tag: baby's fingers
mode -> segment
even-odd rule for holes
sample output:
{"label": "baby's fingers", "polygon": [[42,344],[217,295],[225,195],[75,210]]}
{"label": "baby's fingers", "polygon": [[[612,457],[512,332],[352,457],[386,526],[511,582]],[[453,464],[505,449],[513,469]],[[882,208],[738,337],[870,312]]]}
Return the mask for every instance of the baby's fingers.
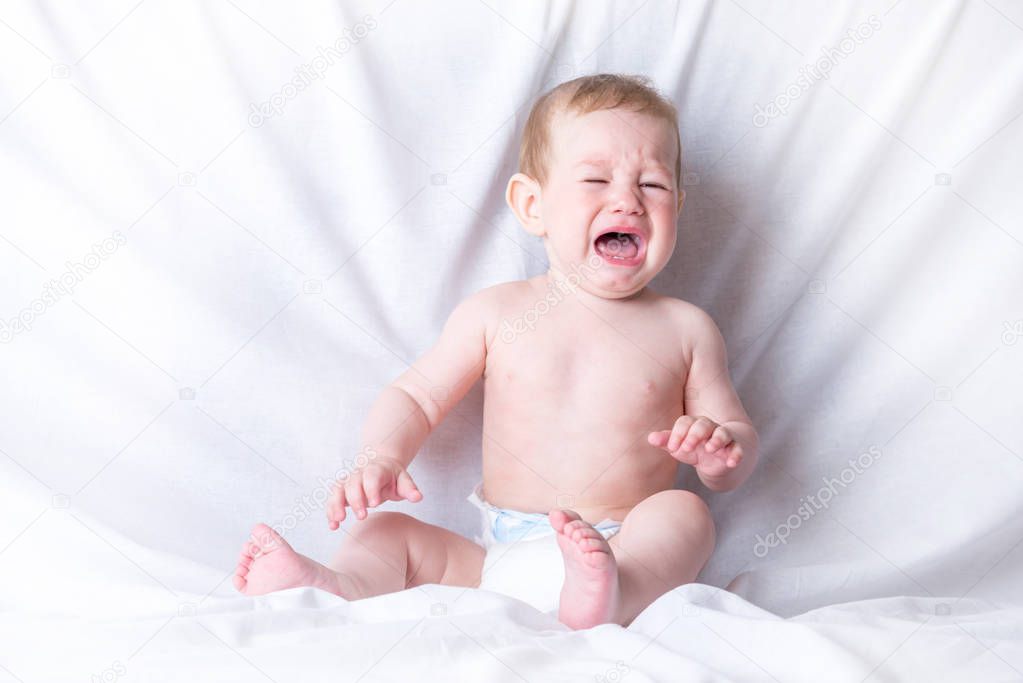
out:
{"label": "baby's fingers", "polygon": [[388,497],[387,493],[391,486],[389,479],[390,474],[375,468],[368,468],[363,474],[363,490],[367,498],[368,507],[375,507],[379,505]]}
{"label": "baby's fingers", "polygon": [[409,500],[412,502],[417,502],[423,498],[422,494],[407,471],[403,469],[398,478],[396,489],[398,496]]}
{"label": "baby's fingers", "polygon": [[723,447],[717,449],[716,452],[708,454],[703,460],[709,465],[712,461],[718,466],[723,466],[728,469],[733,469],[741,463],[743,458],[743,452],[739,443],[733,440],[732,442]]}
{"label": "baby's fingers", "polygon": [[671,432],[667,445],[667,449],[673,454],[678,451],[681,445],[693,426],[695,421],[691,416],[681,416],[676,421]]}
{"label": "baby's fingers", "polygon": [[672,450],[670,440],[674,437],[680,442],[685,432],[680,435],[674,430],[661,430],[648,434],[648,442],[652,445],[664,449],[673,457],[683,463],[692,465],[698,461],[695,453],[687,453],[679,450],[677,446]]}
{"label": "baby's fingers", "polygon": [[685,451],[691,451],[695,449],[705,442],[718,425],[706,417],[700,416],[691,424],[685,437],[681,444],[681,448]]}
{"label": "baby's fingers", "polygon": [[363,483],[361,478],[351,486],[349,491],[346,487],[346,497],[348,502],[351,506],[357,517],[357,519],[362,520],[367,516],[366,507],[367,506],[365,493],[363,490]]}
{"label": "baby's fingers", "polygon": [[727,467],[737,467],[743,458],[743,452],[741,447],[737,442],[733,442],[732,453],[728,455],[726,462]]}
{"label": "baby's fingers", "polygon": [[719,425],[713,432],[705,445],[706,452],[712,453],[716,451],[720,448],[728,445],[734,441],[733,437],[725,427]]}
{"label": "baby's fingers", "polygon": [[671,435],[672,431],[670,430],[662,430],[648,433],[648,443],[659,448],[665,448]]}
{"label": "baby's fingers", "polygon": [[335,482],[332,490],[327,512],[328,523],[330,530],[337,530],[346,517],[346,501],[344,487],[337,482]]}

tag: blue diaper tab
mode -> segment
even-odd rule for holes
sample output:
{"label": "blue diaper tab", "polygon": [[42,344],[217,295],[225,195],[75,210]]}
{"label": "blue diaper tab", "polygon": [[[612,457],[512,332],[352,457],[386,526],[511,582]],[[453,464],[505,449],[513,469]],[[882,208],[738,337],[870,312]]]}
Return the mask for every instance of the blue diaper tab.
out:
{"label": "blue diaper tab", "polygon": [[[550,524],[548,515],[543,513],[530,513],[497,507],[487,502],[482,495],[482,481],[474,487],[467,499],[482,511],[483,537],[479,540],[486,549],[496,543],[506,544],[546,537],[555,533]],[[621,529],[622,523],[608,518],[593,527],[606,538],[610,538]]]}

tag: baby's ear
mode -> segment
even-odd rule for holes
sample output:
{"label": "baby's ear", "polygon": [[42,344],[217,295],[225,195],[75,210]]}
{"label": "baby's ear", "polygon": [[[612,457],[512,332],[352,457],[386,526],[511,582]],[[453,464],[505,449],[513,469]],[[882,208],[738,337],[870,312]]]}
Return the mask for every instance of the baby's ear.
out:
{"label": "baby's ear", "polygon": [[507,186],[505,200],[526,231],[535,236],[542,237],[546,234],[543,226],[541,214],[541,198],[540,185],[533,179],[524,173],[516,173],[510,179]]}

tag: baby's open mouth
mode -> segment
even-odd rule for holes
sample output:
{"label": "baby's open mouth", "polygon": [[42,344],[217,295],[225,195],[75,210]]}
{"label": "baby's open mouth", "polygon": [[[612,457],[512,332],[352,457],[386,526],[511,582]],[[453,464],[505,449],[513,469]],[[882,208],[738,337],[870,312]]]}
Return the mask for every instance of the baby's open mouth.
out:
{"label": "baby's open mouth", "polygon": [[638,233],[609,231],[598,236],[594,243],[594,249],[605,261],[617,265],[635,265],[640,262],[643,250],[643,239]]}

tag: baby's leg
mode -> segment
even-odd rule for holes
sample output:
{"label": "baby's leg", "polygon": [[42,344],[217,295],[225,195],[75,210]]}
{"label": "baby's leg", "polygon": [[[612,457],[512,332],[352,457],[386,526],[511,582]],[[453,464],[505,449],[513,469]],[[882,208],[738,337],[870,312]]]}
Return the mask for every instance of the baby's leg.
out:
{"label": "baby's leg", "polygon": [[701,498],[692,492],[673,489],[659,492],[645,499],[628,513],[621,529],[609,542],[617,559],[621,598],[616,623],[627,625],[658,597],[681,585],[693,582],[712,554],[716,542],[715,527],[708,508]]}
{"label": "baby's leg", "polygon": [[427,524],[402,513],[376,510],[344,531],[347,537],[334,561],[328,567],[298,553],[280,536],[264,524],[257,525],[244,545],[234,579],[235,588],[248,595],[258,595],[299,586],[312,586],[352,600],[393,592],[428,583],[478,587],[482,569],[484,550],[464,537],[437,526]]}
{"label": "baby's leg", "polygon": [[370,512],[366,519],[351,525],[349,535],[344,541],[337,555],[328,565],[332,570],[349,577],[356,585],[360,598],[393,592],[429,583],[477,588],[480,584],[485,550],[465,537],[438,526],[428,524],[406,514],[390,511]]}
{"label": "baby's leg", "polygon": [[565,561],[565,578],[559,609],[559,620],[576,629],[612,622],[627,626],[637,615],[657,598],[676,587],[693,581],[711,554],[715,541],[714,526],[706,506],[698,496],[687,491],[667,490],[653,495],[637,504],[625,517],[620,531],[608,541],[574,512],[565,510],[552,510],[551,517]]}

